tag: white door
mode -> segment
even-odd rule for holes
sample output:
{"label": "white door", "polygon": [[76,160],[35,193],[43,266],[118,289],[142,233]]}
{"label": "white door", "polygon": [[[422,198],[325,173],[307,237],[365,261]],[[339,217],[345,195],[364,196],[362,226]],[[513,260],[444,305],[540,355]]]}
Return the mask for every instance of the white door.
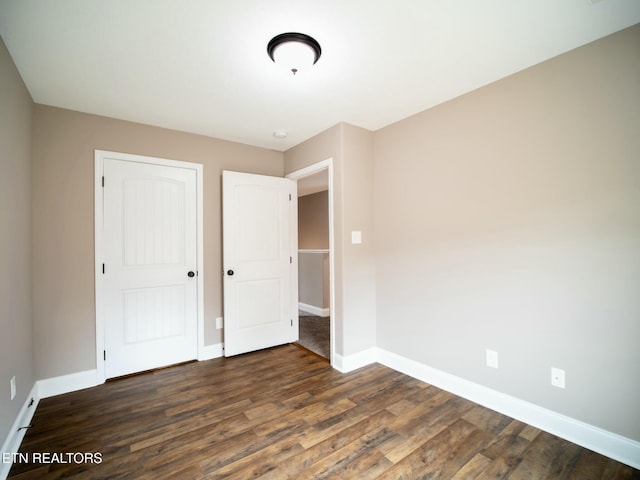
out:
{"label": "white door", "polygon": [[197,355],[197,270],[196,171],[191,169],[111,159],[104,159],[104,276],[105,377],[110,378],[194,359]]}
{"label": "white door", "polygon": [[229,356],[296,341],[298,337],[297,285],[293,278],[297,268],[297,212],[296,183],[288,179],[243,173],[223,171],[223,241],[224,295],[224,356]]}

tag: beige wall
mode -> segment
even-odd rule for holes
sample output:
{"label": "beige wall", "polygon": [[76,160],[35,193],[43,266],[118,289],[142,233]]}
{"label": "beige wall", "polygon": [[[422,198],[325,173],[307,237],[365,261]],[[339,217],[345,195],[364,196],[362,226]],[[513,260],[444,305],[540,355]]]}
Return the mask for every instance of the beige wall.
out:
{"label": "beige wall", "polygon": [[298,247],[301,249],[329,249],[328,208],[328,192],[324,191],[299,197],[298,202]]}
{"label": "beige wall", "polygon": [[[458,376],[636,440],[640,440],[640,289],[640,25],[573,51],[374,133],[378,346]],[[566,369],[566,390],[550,387],[550,367]],[[499,351],[500,369],[485,368],[486,348]]]}
{"label": "beige wall", "polygon": [[[298,249],[304,249],[317,250],[329,248],[328,191],[324,191],[298,197]],[[320,253],[300,253],[298,273],[299,301],[306,304],[320,308],[329,308],[329,255]]]}
{"label": "beige wall", "polygon": [[298,294],[299,302],[321,309],[324,308],[329,308],[329,303],[324,304],[325,290],[328,286],[324,284],[325,276],[324,268],[325,266],[325,257],[329,258],[327,253],[311,252],[300,252],[298,256]]}
{"label": "beige wall", "polygon": [[33,156],[34,164],[34,250],[34,314],[36,375],[38,380],[95,368],[95,325],[93,203],[94,149],[100,149],[201,163],[204,167],[204,275],[205,345],[222,342],[221,330],[215,330],[215,317],[222,315],[221,251],[221,173],[222,169],[283,176],[283,153],[205,137],[45,106],[36,105],[34,112]]}
{"label": "beige wall", "polygon": [[[32,289],[31,260],[31,131],[33,104],[31,98],[3,42],[0,38],[0,264],[1,268],[0,275],[0,444],[9,435],[11,426],[25,402],[34,382],[31,293]],[[16,377],[17,396],[10,401],[10,378]]]}
{"label": "beige wall", "polygon": [[[344,250],[343,279],[345,300],[343,314],[348,321],[344,323],[345,355],[360,352],[376,345],[376,303],[374,229],[373,224],[373,133],[344,123],[343,128],[343,160],[342,164],[343,186],[343,233],[342,242]],[[351,244],[351,231],[361,231],[362,244]]]}
{"label": "beige wall", "polygon": [[[285,172],[289,173],[332,157],[334,164],[333,184],[335,288],[334,308],[335,312],[336,353],[345,356],[361,352],[375,346],[375,288],[373,236],[372,187],[373,169],[372,132],[346,124],[339,124],[285,152]],[[351,245],[351,233],[354,229],[362,231],[363,245]]]}

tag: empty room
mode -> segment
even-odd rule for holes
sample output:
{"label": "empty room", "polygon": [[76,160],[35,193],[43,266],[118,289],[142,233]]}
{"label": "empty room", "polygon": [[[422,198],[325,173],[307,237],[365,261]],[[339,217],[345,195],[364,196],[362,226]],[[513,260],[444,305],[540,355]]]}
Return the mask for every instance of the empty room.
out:
{"label": "empty room", "polygon": [[0,444],[0,479],[94,478],[355,479],[640,479],[640,3],[636,0],[496,0],[304,1],[0,0]]}

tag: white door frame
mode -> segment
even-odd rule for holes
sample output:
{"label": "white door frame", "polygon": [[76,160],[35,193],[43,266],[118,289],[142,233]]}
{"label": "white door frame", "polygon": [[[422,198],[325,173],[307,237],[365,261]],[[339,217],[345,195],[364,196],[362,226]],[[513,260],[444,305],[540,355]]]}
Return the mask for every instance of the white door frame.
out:
{"label": "white door frame", "polygon": [[94,198],[95,212],[94,216],[95,238],[95,287],[96,331],[96,381],[98,385],[106,381],[105,372],[104,356],[105,345],[103,291],[104,286],[102,268],[104,261],[103,245],[104,239],[104,203],[102,183],[103,169],[105,158],[113,158],[118,160],[172,167],[176,167],[196,170],[196,220],[197,232],[196,236],[197,246],[197,316],[197,349],[198,361],[205,358],[204,333],[204,288],[203,235],[203,164],[123,153],[100,150],[95,150],[94,160],[95,164],[94,173]]}
{"label": "white door frame", "polygon": [[[304,168],[297,170],[286,175],[287,178],[297,181],[302,178],[327,170],[328,180],[328,184],[329,248],[329,254],[330,274],[329,276],[330,286],[330,364],[335,367],[336,350],[335,345],[335,284],[334,280],[335,276],[334,245],[334,221],[333,188],[333,158],[329,158]],[[294,269],[294,284],[298,286],[298,274],[297,269]]]}

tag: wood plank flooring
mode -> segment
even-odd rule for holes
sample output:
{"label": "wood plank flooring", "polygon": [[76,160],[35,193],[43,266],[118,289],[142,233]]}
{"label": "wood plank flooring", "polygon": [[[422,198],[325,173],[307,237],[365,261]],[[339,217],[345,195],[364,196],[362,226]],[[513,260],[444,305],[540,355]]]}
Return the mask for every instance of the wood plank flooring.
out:
{"label": "wood plank flooring", "polygon": [[314,479],[458,479],[552,479],[601,480],[640,479],[639,471],[377,364],[344,375],[332,369],[326,361],[292,344],[236,357],[186,364],[113,381],[97,387],[41,400],[20,451],[31,459],[34,453],[101,453],[101,463],[77,463],[73,460],[55,463],[15,463],[10,473],[10,479],[226,479],[297,480]]}

